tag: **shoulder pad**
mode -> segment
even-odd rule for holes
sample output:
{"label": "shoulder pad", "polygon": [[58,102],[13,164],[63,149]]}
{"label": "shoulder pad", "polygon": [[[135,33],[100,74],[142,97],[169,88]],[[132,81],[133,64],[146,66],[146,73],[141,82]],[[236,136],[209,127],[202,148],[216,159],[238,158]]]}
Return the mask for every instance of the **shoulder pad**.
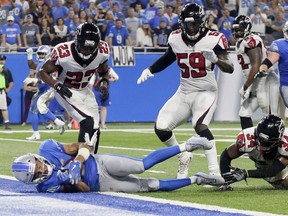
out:
{"label": "shoulder pad", "polygon": [[243,131],[238,134],[236,142],[237,149],[241,152],[251,152],[255,147],[256,146],[254,134],[254,127],[250,128],[248,128],[243,130]]}

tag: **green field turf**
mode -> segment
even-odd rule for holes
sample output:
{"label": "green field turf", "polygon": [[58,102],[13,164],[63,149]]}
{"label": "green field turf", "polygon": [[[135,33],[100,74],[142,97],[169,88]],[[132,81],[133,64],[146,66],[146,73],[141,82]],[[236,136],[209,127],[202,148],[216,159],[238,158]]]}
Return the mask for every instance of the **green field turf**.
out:
{"label": "green field turf", "polygon": [[[233,184],[234,191],[229,191],[221,192],[215,187],[205,187],[194,185],[172,192],[166,192],[144,193],[139,195],[145,196],[196,203],[206,204],[248,210],[279,214],[288,214],[288,207],[287,203],[288,195],[288,191],[275,190],[267,183],[261,179],[247,179],[248,185],[244,181]],[[153,130],[153,123],[147,123],[143,124],[137,123],[126,124],[110,123],[107,130],[102,130],[99,153],[115,153],[129,155],[137,157],[142,157],[148,154],[154,149],[165,147],[158,139]],[[0,175],[12,175],[11,168],[11,164],[15,157],[29,152],[36,153],[40,142],[25,141],[25,137],[31,136],[32,132],[30,125],[24,127],[13,125],[13,133],[6,130],[1,126],[0,131]],[[235,140],[236,136],[240,130],[240,123],[222,123],[212,123],[210,127],[215,137],[217,144],[218,155],[230,144]],[[168,160],[154,167],[148,172],[142,175],[162,179],[175,177],[178,167],[178,162],[176,157]],[[77,141],[78,131],[67,130],[63,135],[59,135],[57,130],[46,130],[41,125],[41,140],[52,138],[65,143],[73,142]],[[191,176],[200,171],[207,171],[207,164],[203,151],[199,150],[192,155],[194,155],[190,170]],[[195,133],[188,122],[175,131],[175,135],[180,143],[191,137]],[[252,161],[245,157],[242,157],[232,163],[233,166],[249,169],[254,167]]]}

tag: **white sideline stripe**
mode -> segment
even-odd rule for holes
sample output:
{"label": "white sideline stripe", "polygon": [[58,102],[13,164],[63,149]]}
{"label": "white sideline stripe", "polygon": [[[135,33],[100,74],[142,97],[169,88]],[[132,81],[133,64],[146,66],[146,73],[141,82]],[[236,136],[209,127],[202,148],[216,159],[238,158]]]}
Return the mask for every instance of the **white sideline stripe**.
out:
{"label": "white sideline stripe", "polygon": [[[236,209],[217,206],[193,203],[164,199],[147,197],[133,194],[121,193],[117,192],[96,192],[98,193],[117,197],[128,198],[137,200],[150,201],[163,204],[168,204],[180,206],[184,207],[188,207],[207,210],[224,212],[229,213],[237,213],[250,215],[257,216],[282,216],[279,214],[274,214],[270,213],[253,211]],[[49,206],[57,207],[63,206],[64,202],[65,204],[65,208],[67,203],[71,208],[71,205],[75,205],[75,202],[69,201],[63,201],[59,202],[58,198],[56,202],[52,201],[55,199],[51,198],[42,198],[41,196],[41,203],[49,203]],[[120,214],[120,212],[117,212],[117,215],[125,215],[129,216],[130,215],[142,215],[142,214],[134,212],[132,214],[128,214],[132,212],[126,211],[128,212],[124,211],[123,214]],[[20,197],[21,198],[21,193],[15,193],[11,192],[3,191],[0,190],[0,194],[4,193],[8,194],[14,194]],[[0,178],[11,180],[16,180],[15,178],[10,176],[0,175]],[[84,210],[86,204],[81,204],[82,208],[81,208],[79,203],[77,203],[77,208],[79,207]],[[89,205],[89,212],[93,212],[95,215],[95,211],[90,211],[91,209],[91,205]],[[34,201],[38,199],[37,196]],[[55,206],[54,202],[58,204]],[[37,203],[37,208],[39,208],[38,204]],[[105,211],[105,207],[100,207],[103,208]],[[31,204],[31,200],[27,200],[30,202]],[[111,211],[110,207],[108,211]],[[21,199],[21,203],[23,200]],[[103,216],[103,212],[101,212],[102,214]],[[27,197],[24,198],[27,199]],[[87,215],[86,212],[85,215]],[[114,214],[109,214],[112,215]]]}

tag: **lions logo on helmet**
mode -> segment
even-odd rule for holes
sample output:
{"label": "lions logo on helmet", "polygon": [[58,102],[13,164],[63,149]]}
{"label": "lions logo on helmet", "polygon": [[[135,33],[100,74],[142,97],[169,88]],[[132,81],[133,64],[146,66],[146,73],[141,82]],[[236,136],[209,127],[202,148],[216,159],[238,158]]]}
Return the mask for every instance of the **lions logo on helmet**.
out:
{"label": "lions logo on helmet", "polygon": [[288,22],[287,20],[283,28],[283,32],[285,40],[288,40]]}
{"label": "lions logo on helmet", "polygon": [[36,56],[37,60],[41,62],[42,61],[46,60],[49,56],[51,52],[51,50],[49,46],[45,45],[41,45],[37,50],[36,52]]}
{"label": "lions logo on helmet", "polygon": [[205,28],[205,26],[206,18],[204,8],[199,5],[195,3],[190,3],[185,5],[181,12],[178,22],[181,29],[185,37],[191,40],[195,40],[199,38],[200,35],[204,32]]}
{"label": "lions logo on helmet", "polygon": [[98,46],[100,42],[100,31],[96,24],[86,22],[86,23],[81,24],[77,29],[75,37],[75,48],[78,54],[81,58],[85,60],[89,59],[92,55],[96,53]]}
{"label": "lions logo on helmet", "polygon": [[232,33],[236,39],[237,40],[242,39],[251,33],[252,24],[251,20],[248,16],[240,15],[234,19],[232,26]]}
{"label": "lions logo on helmet", "polygon": [[[14,177],[18,180],[27,184],[38,184],[45,181],[49,178],[52,173],[53,169],[53,166],[48,160],[41,156],[36,154],[29,153],[16,158],[12,165],[12,170]],[[43,172],[39,174],[40,173],[35,173],[37,160],[38,162],[39,160],[39,165],[43,166],[42,167]]]}
{"label": "lions logo on helmet", "polygon": [[285,126],[283,120],[279,117],[274,115],[270,115],[265,117],[260,121],[255,129],[255,137],[256,143],[259,149],[263,152],[265,158],[265,155],[270,158],[275,156],[278,147],[280,146],[283,135],[285,130]]}

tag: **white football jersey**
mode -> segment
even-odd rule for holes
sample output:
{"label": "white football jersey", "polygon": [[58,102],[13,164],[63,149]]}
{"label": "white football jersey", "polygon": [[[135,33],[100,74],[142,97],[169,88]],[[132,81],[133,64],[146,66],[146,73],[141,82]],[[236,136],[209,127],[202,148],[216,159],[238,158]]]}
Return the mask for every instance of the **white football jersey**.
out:
{"label": "white football jersey", "polygon": [[[273,160],[268,161],[263,158],[263,156],[260,151],[257,147],[254,132],[256,127],[251,127],[253,128],[248,128],[243,130],[243,131],[238,134],[236,143],[237,147],[240,152],[247,153],[250,159],[254,161],[257,168],[260,168],[261,166],[270,165],[273,163]],[[285,129],[284,134],[282,138],[280,147],[278,147],[278,156],[282,155],[283,156],[288,157],[288,133],[287,129]]]}
{"label": "white football jersey", "polygon": [[50,60],[56,65],[60,66],[63,69],[59,71],[58,79],[64,84],[71,88],[76,90],[80,90],[84,88],[88,85],[89,81],[94,73],[96,72],[99,65],[107,61],[110,55],[110,51],[107,43],[103,41],[100,41],[96,57],[85,61],[81,58],[80,58],[75,49],[74,41],[70,41],[72,42],[67,42],[61,43],[55,46],[50,56]]}
{"label": "white football jersey", "polygon": [[249,57],[246,53],[249,49],[253,49],[257,47],[260,47],[262,52],[261,63],[267,56],[267,50],[262,41],[261,37],[255,34],[251,34],[247,36],[242,40],[237,42],[236,45],[236,49],[238,61],[241,66],[241,67],[246,78],[248,77],[251,67],[251,63]]}
{"label": "white football jersey", "polygon": [[224,34],[217,31],[208,30],[202,38],[193,46],[189,44],[184,42],[181,36],[182,32],[179,28],[171,33],[168,39],[168,43],[171,47],[176,56],[177,63],[180,68],[180,75],[181,79],[180,86],[181,90],[185,92],[193,92],[206,90],[209,91],[217,91],[217,83],[215,77],[214,70],[214,64],[210,61],[204,58],[204,57],[201,53],[201,49],[222,50],[226,50],[229,48],[227,40]]}

